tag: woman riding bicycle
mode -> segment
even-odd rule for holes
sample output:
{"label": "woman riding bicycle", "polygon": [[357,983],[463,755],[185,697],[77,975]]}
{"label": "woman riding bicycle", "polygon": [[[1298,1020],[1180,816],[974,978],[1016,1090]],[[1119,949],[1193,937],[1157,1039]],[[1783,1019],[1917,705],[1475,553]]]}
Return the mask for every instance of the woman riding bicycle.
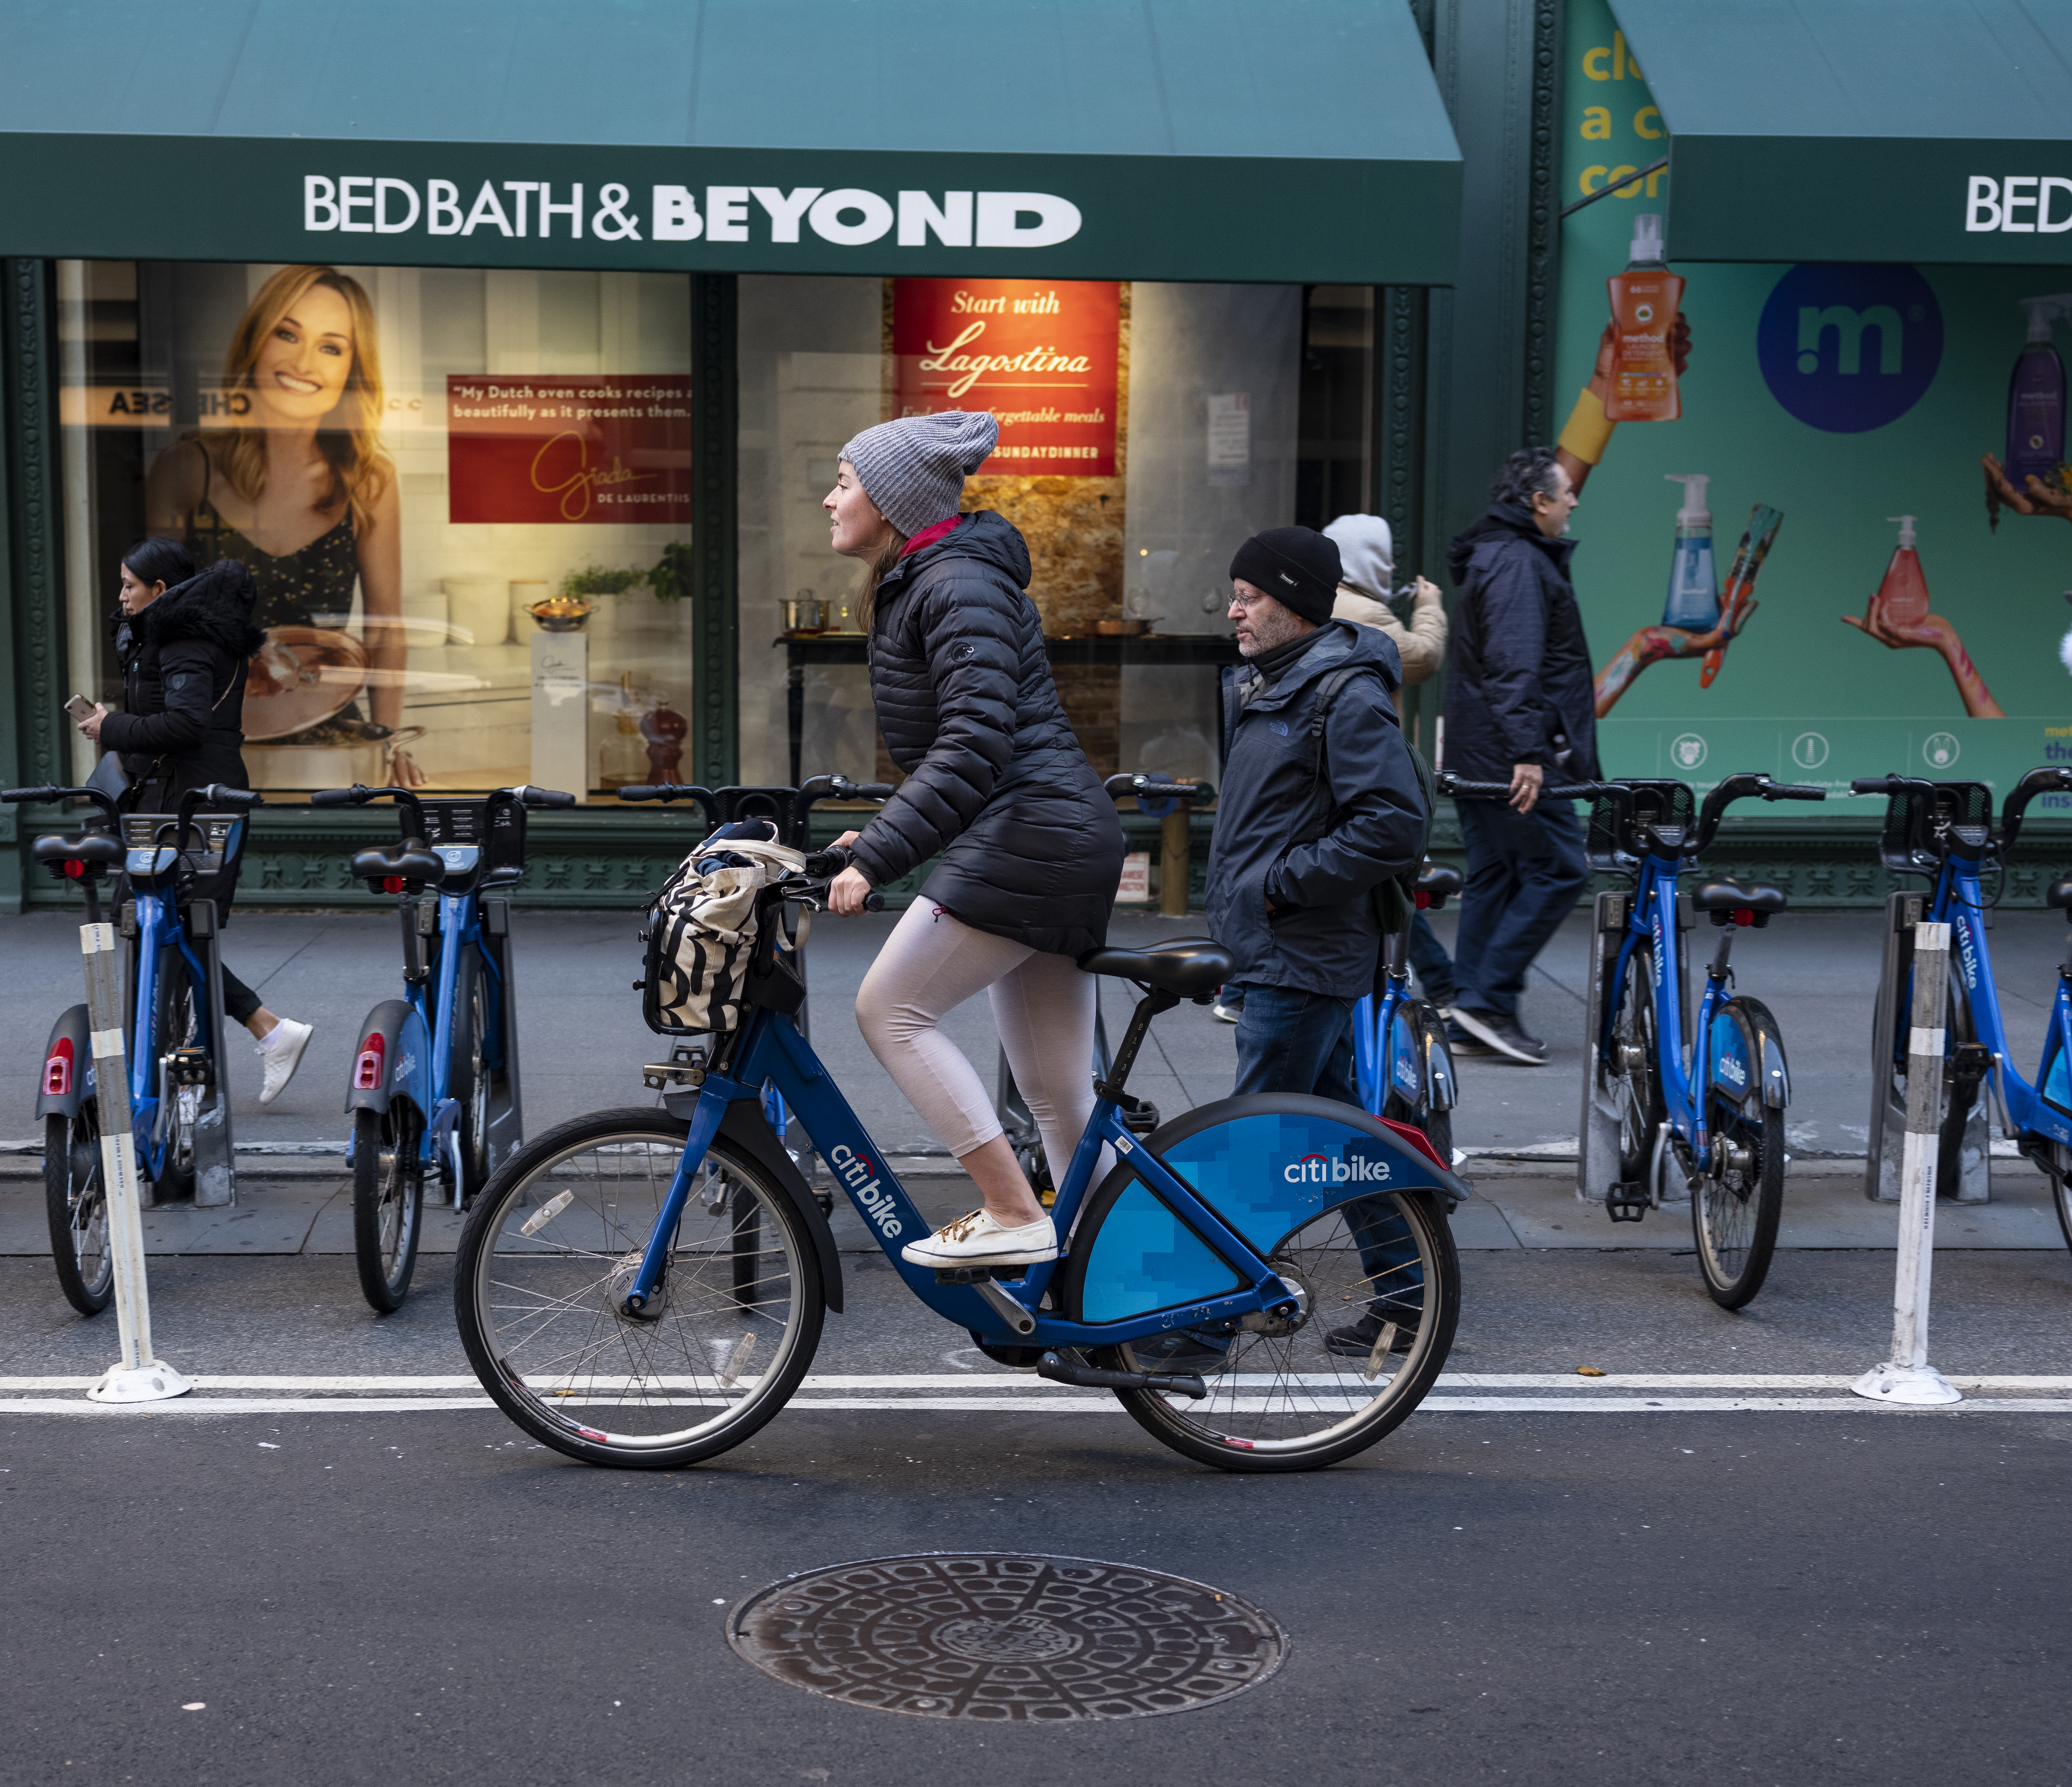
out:
{"label": "woman riding bicycle", "polygon": [[[123,678],[123,712],[97,705],[79,722],[79,731],[119,754],[134,784],[120,803],[124,811],[174,813],[185,792],[216,783],[241,789],[250,786],[241,755],[243,701],[249,659],[265,639],[253,621],[254,587],[243,565],[227,559],[199,576],[186,548],[171,539],[150,538],[132,547],[122,561],[116,647]],[[221,971],[225,1013],[254,1036],[264,1076],[260,1103],[269,1105],[292,1078],[312,1033],[312,1026],[278,1017],[224,963]],[[227,921],[235,884],[235,869],[215,894],[220,920]]]}
{"label": "woman riding bicycle", "polygon": [[942,857],[861,984],[856,1007],[860,1029],[877,1058],[980,1189],[984,1206],[902,1250],[909,1263],[946,1267],[1036,1263],[1057,1256],[1056,1231],[1022,1171],[977,1073],[939,1028],[948,1011],[986,989],[1007,1058],[1054,1161],[1069,1161],[1091,1113],[1096,983],[1075,958],[1104,943],[1124,852],[1120,822],[1067,721],[1048,663],[1039,613],[1025,592],[1032,567],[1023,537],[996,513],[958,514],[964,481],[994,450],[998,425],[989,413],[956,412],[895,420],[861,432],[842,450],[837,485],[824,499],[834,549],[869,566],[861,608],[878,723],[906,782],[862,831],[843,836],[853,860],[829,889],[832,910],[853,915],[870,891]]}

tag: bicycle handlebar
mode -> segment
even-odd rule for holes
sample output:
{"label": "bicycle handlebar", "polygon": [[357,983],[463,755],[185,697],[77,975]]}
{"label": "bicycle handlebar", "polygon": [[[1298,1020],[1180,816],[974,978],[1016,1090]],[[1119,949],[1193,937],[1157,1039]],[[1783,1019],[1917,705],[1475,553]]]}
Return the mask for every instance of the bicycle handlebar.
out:
{"label": "bicycle handlebar", "polygon": [[2028,805],[2039,795],[2051,792],[2072,792],[2072,767],[2044,766],[2029,770],[2008,795],[2003,806],[1999,842],[2003,852],[2012,849],[2019,835],[2022,818]]}
{"label": "bicycle handlebar", "polygon": [[359,806],[376,799],[392,798],[407,810],[411,822],[407,840],[421,842],[429,834],[421,798],[413,791],[399,787],[370,787],[357,783],[348,788],[315,791],[310,797],[312,807]]}
{"label": "bicycle handlebar", "polygon": [[1852,779],[1850,785],[1852,793],[1856,795],[1893,795],[1912,792],[1932,795],[1934,785],[1930,780],[1889,774],[1882,777]]}
{"label": "bicycle handlebar", "polygon": [[[1448,772],[1441,772],[1434,778],[1439,793],[1455,798],[1509,799],[1513,791],[1508,783],[1481,783],[1466,781]],[[1540,799],[1589,799],[1620,784],[1595,782],[1541,787]]]}
{"label": "bicycle handlebar", "polygon": [[1165,780],[1144,773],[1123,773],[1108,777],[1103,783],[1104,791],[1114,799],[1131,796],[1161,800],[1182,799],[1194,801],[1213,799],[1215,793],[1214,787],[1205,781]]}
{"label": "bicycle handlebar", "polygon": [[1811,785],[1778,783],[1762,773],[1741,773],[1724,778],[1708,795],[1700,812],[1692,844],[1692,854],[1702,853],[1711,844],[1728,805],[1737,799],[1758,797],[1767,802],[1782,799],[1821,801],[1825,799],[1825,789]]}
{"label": "bicycle handlebar", "polygon": [[[852,853],[847,847],[831,846],[824,850],[807,855],[804,868],[804,877],[815,885],[809,891],[824,894],[827,884],[852,865]],[[874,889],[865,895],[863,903],[865,910],[876,912],[883,910],[882,894]]]}
{"label": "bicycle handlebar", "polygon": [[101,808],[111,830],[119,828],[119,812],[116,799],[100,789],[88,787],[65,787],[49,785],[0,791],[0,803],[40,803],[68,799],[86,799],[95,803]]}

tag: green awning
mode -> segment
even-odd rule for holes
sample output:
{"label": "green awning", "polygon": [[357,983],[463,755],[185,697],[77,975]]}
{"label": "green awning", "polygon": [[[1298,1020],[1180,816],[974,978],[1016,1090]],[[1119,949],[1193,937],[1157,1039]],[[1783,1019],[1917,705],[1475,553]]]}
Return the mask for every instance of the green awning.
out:
{"label": "green awning", "polygon": [[2072,264],[2072,7],[2061,0],[1610,0],[1614,13],[1670,134],[1669,253],[1677,261]]}
{"label": "green awning", "polygon": [[0,253],[6,255],[761,271],[1444,284],[1453,279],[1460,232],[1461,157],[1408,3],[1392,0],[15,0],[0,62]]}

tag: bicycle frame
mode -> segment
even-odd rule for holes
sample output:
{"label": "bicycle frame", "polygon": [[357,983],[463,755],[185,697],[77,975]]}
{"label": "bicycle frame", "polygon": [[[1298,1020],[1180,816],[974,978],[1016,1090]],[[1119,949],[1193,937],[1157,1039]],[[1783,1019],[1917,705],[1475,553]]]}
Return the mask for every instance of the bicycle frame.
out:
{"label": "bicycle frame", "polygon": [[[939,1282],[933,1267],[912,1266],[900,1257],[900,1247],[930,1230],[828,1071],[789,1017],[765,1007],[753,1007],[745,1019],[725,1072],[708,1070],[697,1094],[671,1096],[669,1108],[691,1115],[691,1130],[626,1300],[635,1310],[655,1293],[697,1171],[731,1104],[762,1098],[765,1084],[773,1085],[799,1115],[886,1257],[917,1298],[939,1316],[991,1341],[1037,1348],[1109,1346],[1176,1329],[1232,1321],[1294,1302],[1294,1294],[1253,1246],[1124,1125],[1119,1103],[1100,1095],[1060,1186],[1052,1214],[1060,1235],[1069,1237],[1090,1193],[1102,1146],[1111,1146],[1161,1204],[1187,1227],[1237,1288],[1108,1321],[1078,1322],[1038,1309],[1064,1259],[1022,1268],[1019,1277],[972,1284]],[[1449,1181],[1421,1167],[1412,1174],[1374,1173],[1366,1193],[1434,1189]],[[1310,1173],[1307,1158],[1286,1172],[1319,1184],[1332,1183],[1326,1169]]]}
{"label": "bicycle frame", "polygon": [[156,989],[162,951],[177,948],[187,965],[200,1036],[205,1047],[215,1034],[207,969],[194,951],[175,902],[155,891],[138,888],[133,892],[138,918],[130,1058],[131,1110],[135,1149],[144,1175],[155,1181],[162,1173],[171,1140],[162,1124],[164,1101],[158,1078],[161,1050],[154,1030]]}
{"label": "bicycle frame", "polygon": [[1414,1103],[1426,1091],[1429,1078],[1435,1105],[1451,1110],[1455,1091],[1441,1061],[1422,1059],[1410,1025],[1398,1021],[1410,1002],[1408,971],[1405,964],[1406,936],[1400,934],[1383,939],[1385,973],[1381,995],[1363,996],[1354,1007],[1353,1032],[1356,1080],[1362,1104],[1371,1115],[1380,1117],[1392,1091]]}
{"label": "bicycle frame", "polygon": [[[455,1156],[451,1162],[456,1197],[461,1181],[458,1132],[461,1107],[450,1084],[459,963],[468,944],[474,943],[484,970],[486,999],[483,1050],[485,1065],[494,1070],[503,1067],[503,983],[492,951],[481,947],[482,923],[478,890],[436,895],[436,962],[426,979],[406,984],[405,1000],[424,1026],[430,1044],[426,1066],[426,1124],[419,1144],[419,1161],[428,1169],[436,1163],[442,1146]],[[433,846],[441,856],[477,846]]]}
{"label": "bicycle frame", "polygon": [[[1955,959],[1976,1038],[1991,1054],[1993,1082],[2007,1121],[2016,1132],[2031,1132],[2072,1147],[2072,1119],[2043,1096],[2054,1067],[2062,1056],[2072,1066],[2072,980],[2061,970],[2034,1084],[2025,1080],[2009,1065],[2007,1040],[1985,929],[1980,864],[1976,859],[1953,854],[1946,859],[1938,873],[1929,917],[1951,926]],[[1910,1009],[1911,976],[1909,972],[1907,998],[1901,1010]]]}
{"label": "bicycle frame", "polygon": [[[1714,1019],[1725,1001],[1727,981],[1708,969],[1692,1028],[1693,1040],[1689,1064],[1685,1063],[1682,1007],[1684,990],[1681,931],[1677,921],[1677,885],[1683,867],[1681,857],[1667,857],[1651,852],[1642,860],[1596,1043],[1601,1059],[1610,1061],[1616,1019],[1634,953],[1642,941],[1652,939],[1655,980],[1650,993],[1655,1016],[1658,1072],[1665,1112],[1674,1132],[1690,1147],[1696,1165],[1702,1169],[1712,1165],[1703,1095],[1716,1072]],[[1753,1069],[1743,1061],[1744,1073]]]}

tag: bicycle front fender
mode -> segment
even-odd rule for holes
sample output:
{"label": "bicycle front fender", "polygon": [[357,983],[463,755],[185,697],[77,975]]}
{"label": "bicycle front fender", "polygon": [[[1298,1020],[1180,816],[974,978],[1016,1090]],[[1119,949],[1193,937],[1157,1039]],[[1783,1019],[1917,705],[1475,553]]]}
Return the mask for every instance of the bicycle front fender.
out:
{"label": "bicycle front fender", "polygon": [[[421,1015],[405,1000],[397,999],[381,1002],[368,1014],[353,1054],[344,1109],[348,1115],[363,1109],[386,1112],[393,1097],[406,1096],[428,1119],[432,1112],[431,1058],[428,1033]],[[370,1070],[363,1075],[363,1062]]]}
{"label": "bicycle front fender", "polygon": [[[53,1115],[76,1119],[85,1101],[92,1068],[90,1023],[88,1009],[83,1003],[65,1011],[53,1025],[39,1065],[39,1091],[35,1115],[39,1120]],[[64,1089],[53,1092],[51,1087],[61,1083]]]}
{"label": "bicycle front fender", "polygon": [[[837,1314],[843,1312],[843,1287],[840,1258],[829,1222],[796,1165],[771,1128],[758,1099],[738,1099],[728,1105],[716,1137],[746,1156],[778,1185],[794,1205],[812,1236],[820,1269],[826,1307]],[[672,1115],[689,1120],[694,1115],[700,1095],[696,1092],[665,1093],[663,1103]]]}

